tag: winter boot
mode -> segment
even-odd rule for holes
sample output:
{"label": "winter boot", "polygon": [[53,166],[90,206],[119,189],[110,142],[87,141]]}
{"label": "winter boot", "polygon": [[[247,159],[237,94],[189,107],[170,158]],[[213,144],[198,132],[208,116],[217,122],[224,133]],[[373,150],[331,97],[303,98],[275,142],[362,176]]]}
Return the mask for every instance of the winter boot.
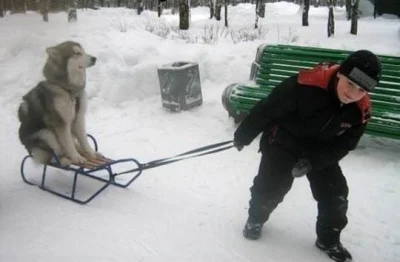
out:
{"label": "winter boot", "polygon": [[343,246],[340,242],[340,241],[332,245],[324,245],[323,242],[322,242],[317,239],[316,244],[315,242],[316,247],[323,251],[324,252],[333,260],[339,262],[348,262],[352,261],[352,257],[348,250],[345,248]]}
{"label": "winter boot", "polygon": [[263,225],[262,223],[255,223],[248,220],[243,230],[243,234],[245,238],[252,240],[256,240],[260,238],[261,236],[262,229]]}

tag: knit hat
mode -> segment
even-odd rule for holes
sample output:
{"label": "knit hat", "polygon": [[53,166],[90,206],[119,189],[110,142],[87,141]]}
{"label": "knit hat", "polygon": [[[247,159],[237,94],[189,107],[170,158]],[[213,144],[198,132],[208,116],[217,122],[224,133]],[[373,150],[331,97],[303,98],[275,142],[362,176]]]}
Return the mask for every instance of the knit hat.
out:
{"label": "knit hat", "polygon": [[380,79],[381,73],[381,63],[379,58],[373,53],[367,50],[359,50],[349,55],[341,64],[339,68],[339,72],[368,92],[373,90],[378,83]]}

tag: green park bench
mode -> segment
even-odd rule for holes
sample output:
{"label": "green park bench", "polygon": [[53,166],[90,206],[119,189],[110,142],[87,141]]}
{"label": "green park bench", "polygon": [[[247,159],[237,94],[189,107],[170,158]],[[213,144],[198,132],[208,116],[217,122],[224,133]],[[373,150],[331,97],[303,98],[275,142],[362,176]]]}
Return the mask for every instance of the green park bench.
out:
{"label": "green park bench", "polygon": [[[258,47],[255,61],[252,64],[250,76],[250,82],[243,84],[231,84],[224,91],[222,99],[225,108],[234,119],[236,123],[240,122],[248,113],[251,108],[260,100],[268,95],[272,88],[273,88],[284,79],[295,74],[300,70],[310,68],[321,62],[328,62],[339,63],[351,53],[351,51],[296,46],[280,45],[262,45]],[[372,117],[367,126],[366,133],[375,136],[396,139],[400,139],[400,57],[378,55],[382,63],[382,75],[381,80],[378,85],[370,95],[372,102]]]}

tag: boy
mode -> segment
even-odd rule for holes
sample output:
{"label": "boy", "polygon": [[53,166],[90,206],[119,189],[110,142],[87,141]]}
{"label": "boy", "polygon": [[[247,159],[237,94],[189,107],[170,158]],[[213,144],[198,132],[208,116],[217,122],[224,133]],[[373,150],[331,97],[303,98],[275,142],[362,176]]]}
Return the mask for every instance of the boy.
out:
{"label": "boy", "polygon": [[244,236],[249,239],[260,239],[263,224],[267,221],[270,215],[291,188],[294,178],[306,175],[309,181],[313,196],[318,204],[318,214],[316,226],[316,246],[327,254],[331,259],[341,262],[352,260],[352,256],[340,243],[340,233],[347,224],[348,192],[347,183],[338,162],[351,151],[355,149],[370,117],[370,99],[367,93],[373,90],[380,78],[381,65],[378,57],[370,51],[360,50],[351,54],[339,65],[319,65],[312,69],[300,71],[297,75],[288,78],[274,88],[271,93],[257,104],[239,126],[234,135],[234,144],[239,151],[246,145],[250,144],[257,135],[262,132],[260,147],[262,155],[258,173],[255,178],[252,186],[248,220],[243,231]]}

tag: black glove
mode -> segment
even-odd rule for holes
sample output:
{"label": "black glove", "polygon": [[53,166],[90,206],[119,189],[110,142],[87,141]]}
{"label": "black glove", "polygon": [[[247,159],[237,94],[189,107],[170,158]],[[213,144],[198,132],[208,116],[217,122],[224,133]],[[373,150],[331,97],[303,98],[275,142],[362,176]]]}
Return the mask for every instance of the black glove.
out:
{"label": "black glove", "polygon": [[292,170],[292,173],[293,177],[301,177],[307,174],[312,171],[312,166],[308,159],[304,158],[302,158],[298,160],[298,161],[294,166]]}
{"label": "black glove", "polygon": [[233,143],[234,147],[239,151],[240,151],[244,148],[244,144],[243,144],[236,140],[234,140]]}

